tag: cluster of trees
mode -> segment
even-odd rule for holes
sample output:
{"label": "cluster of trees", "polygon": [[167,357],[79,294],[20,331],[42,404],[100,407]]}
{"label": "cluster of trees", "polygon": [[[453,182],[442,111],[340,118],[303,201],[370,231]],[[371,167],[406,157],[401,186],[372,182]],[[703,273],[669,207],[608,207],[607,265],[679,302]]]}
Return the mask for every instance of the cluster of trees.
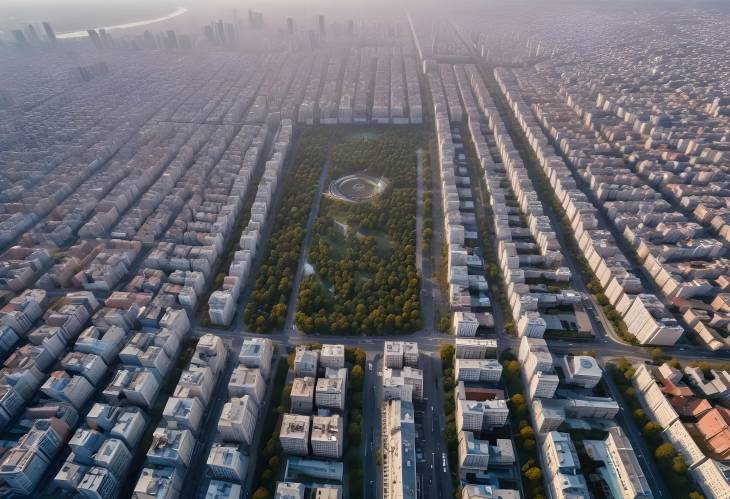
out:
{"label": "cluster of trees", "polygon": [[423,152],[421,156],[422,163],[423,189],[423,219],[422,238],[424,254],[425,258],[431,258],[431,248],[433,233],[433,198],[431,170],[430,153]]}
{"label": "cluster of trees", "polygon": [[440,347],[439,351],[442,364],[442,369],[444,389],[445,436],[447,445],[447,451],[449,462],[449,466],[454,484],[454,489],[458,491],[459,478],[458,477],[458,435],[456,425],[455,396],[455,389],[456,385],[454,368],[455,348],[451,343],[443,343]]}
{"label": "cluster of trees", "polygon": [[528,498],[537,499],[545,499],[546,495],[542,478],[542,473],[539,463],[534,430],[529,423],[529,414],[526,399],[523,394],[523,383],[520,375],[521,365],[511,350],[505,350],[500,357],[500,361],[503,367],[502,381],[511,397],[508,401],[510,427],[517,443],[517,450],[518,460],[521,466],[523,488]]}
{"label": "cluster of trees", "polygon": [[689,476],[683,457],[679,455],[671,444],[663,442],[662,433],[662,428],[659,424],[648,417],[642,408],[631,382],[635,371],[630,362],[621,358],[618,362],[609,364],[609,372],[616,384],[621,388],[623,396],[644,439],[653,452],[658,466],[670,490],[677,492],[677,497],[688,497],[692,499],[703,499],[704,497],[694,486]]}
{"label": "cluster of trees", "polygon": [[[300,289],[296,318],[297,324],[304,332],[378,334],[412,331],[421,327],[420,299],[420,278],[416,269],[415,218],[416,207],[415,188],[415,152],[418,134],[412,130],[397,133],[390,131],[381,133],[376,139],[365,141],[347,140],[333,146],[331,152],[332,175],[337,176],[362,171],[377,176],[386,176],[390,184],[382,195],[370,202],[350,203],[327,199],[323,200],[315,227],[308,259],[317,272],[303,279]],[[337,220],[346,224],[346,230],[339,228]]]}
{"label": "cluster of trees", "polygon": [[279,361],[274,378],[272,388],[272,396],[266,417],[262,421],[263,426],[261,443],[265,442],[259,451],[253,488],[254,492],[253,499],[268,499],[272,497],[283,462],[282,450],[279,441],[279,435],[276,429],[279,418],[280,408],[284,395],[285,384],[288,367],[286,363]]}
{"label": "cluster of trees", "polygon": [[284,181],[281,205],[275,215],[272,233],[264,248],[264,258],[244,314],[245,323],[257,333],[269,332],[273,329],[283,327],[287,313],[287,304],[292,291],[294,278],[298,264],[300,248],[306,232],[306,221],[312,206],[317,187],[317,182],[327,154],[328,128],[307,129],[303,135],[296,153],[295,163],[292,171]]}
{"label": "cluster of trees", "polygon": [[349,384],[350,416],[347,430],[348,438],[348,450],[346,456],[347,468],[349,472],[349,496],[353,499],[359,499],[363,497],[364,477],[361,447],[363,395],[363,385],[366,359],[365,352],[359,348],[347,347],[345,351],[346,362],[352,366],[350,370]]}

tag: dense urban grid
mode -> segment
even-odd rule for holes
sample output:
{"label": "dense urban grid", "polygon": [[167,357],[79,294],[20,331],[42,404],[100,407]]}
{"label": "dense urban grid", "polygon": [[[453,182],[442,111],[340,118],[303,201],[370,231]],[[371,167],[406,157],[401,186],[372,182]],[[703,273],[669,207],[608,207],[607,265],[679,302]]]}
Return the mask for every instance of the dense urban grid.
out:
{"label": "dense urban grid", "polygon": [[730,499],[730,43],[730,8],[720,2],[460,2],[300,14],[232,4],[218,12],[183,8],[148,23],[57,34],[50,22],[22,22],[0,39],[0,496],[21,498],[486,499]]}

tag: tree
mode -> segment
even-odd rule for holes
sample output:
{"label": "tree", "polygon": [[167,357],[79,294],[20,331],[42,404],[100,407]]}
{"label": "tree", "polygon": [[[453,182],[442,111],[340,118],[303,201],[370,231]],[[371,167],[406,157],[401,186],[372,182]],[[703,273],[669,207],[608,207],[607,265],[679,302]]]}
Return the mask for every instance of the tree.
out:
{"label": "tree", "polygon": [[267,484],[271,482],[273,478],[273,472],[271,469],[267,468],[262,472],[261,479],[262,483],[266,483]]}
{"label": "tree", "polygon": [[642,433],[646,439],[655,445],[659,445],[662,441],[661,434],[662,429],[660,425],[653,421],[649,421],[643,426]]}
{"label": "tree", "polygon": [[353,387],[360,387],[354,389],[358,390],[362,387],[363,379],[363,373],[364,375],[362,368],[358,365],[356,365],[352,368],[351,373]]}
{"label": "tree", "polygon": [[689,499],[705,499],[705,496],[702,494],[696,491],[692,491],[689,495]]}
{"label": "tree", "polygon": [[675,449],[673,447],[670,443],[663,443],[656,448],[655,453],[655,457],[659,460],[668,460],[674,457],[676,453]]}
{"label": "tree", "polygon": [[505,362],[504,366],[506,375],[514,377],[518,375],[520,370],[520,365],[519,361],[515,360],[512,360]]}
{"label": "tree", "polygon": [[516,406],[521,406],[525,405],[525,399],[523,395],[518,393],[518,394],[513,395],[511,398],[512,403]]}
{"label": "tree", "polygon": [[270,494],[268,490],[264,487],[260,487],[255,491],[253,495],[253,499],[268,499],[270,498]]}
{"label": "tree", "polygon": [[520,436],[524,439],[532,439],[534,436],[534,432],[531,426],[526,426],[522,428],[521,428],[519,432],[520,432]]}
{"label": "tree", "polygon": [[540,468],[539,468],[535,466],[528,468],[524,473],[525,477],[534,482],[538,481],[541,479],[542,475]]}
{"label": "tree", "polygon": [[442,363],[444,367],[452,367],[453,359],[455,355],[455,346],[449,343],[444,343],[439,347],[439,352]]}
{"label": "tree", "polygon": [[644,410],[639,408],[639,409],[634,410],[633,415],[635,419],[640,420],[644,420],[646,417]]}
{"label": "tree", "polygon": [[524,449],[528,451],[532,451],[535,447],[536,443],[534,439],[525,439],[522,443]]}
{"label": "tree", "polygon": [[361,425],[355,422],[351,422],[348,426],[348,436],[350,440],[356,440],[360,438],[361,434]]}
{"label": "tree", "polygon": [[650,354],[654,362],[658,362],[662,361],[665,357],[664,351],[659,347],[655,347],[650,350]]}
{"label": "tree", "polygon": [[278,456],[274,456],[269,459],[268,463],[270,468],[272,469],[276,469],[279,467],[280,463],[280,459]]}
{"label": "tree", "polygon": [[672,468],[675,473],[682,474],[686,472],[686,464],[682,455],[677,454],[673,457],[672,462]]}
{"label": "tree", "polygon": [[438,325],[439,331],[443,332],[444,333],[448,332],[451,327],[451,321],[450,317],[446,316],[442,316],[439,321]]}

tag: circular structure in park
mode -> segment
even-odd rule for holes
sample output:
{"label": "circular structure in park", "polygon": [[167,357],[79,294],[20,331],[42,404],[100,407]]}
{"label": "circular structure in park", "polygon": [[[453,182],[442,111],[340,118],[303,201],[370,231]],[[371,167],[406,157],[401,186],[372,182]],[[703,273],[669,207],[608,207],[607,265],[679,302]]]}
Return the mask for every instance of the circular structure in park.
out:
{"label": "circular structure in park", "polygon": [[332,181],[329,188],[329,196],[335,199],[350,202],[360,202],[369,200],[381,194],[385,189],[387,185],[387,181],[383,178],[378,178],[363,174],[351,174]]}

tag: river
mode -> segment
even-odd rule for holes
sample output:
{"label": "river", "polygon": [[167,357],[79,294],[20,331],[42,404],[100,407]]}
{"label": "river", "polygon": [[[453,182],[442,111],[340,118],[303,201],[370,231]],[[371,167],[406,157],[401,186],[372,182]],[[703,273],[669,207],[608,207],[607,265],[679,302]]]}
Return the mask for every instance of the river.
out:
{"label": "river", "polygon": [[[103,29],[107,31],[137,27],[157,23],[171,19],[186,13],[188,9],[184,7],[178,7],[175,11],[165,16],[118,25],[95,28],[93,29]],[[57,38],[62,39],[79,38],[88,36],[87,30],[80,31],[76,31],[57,34]]]}

